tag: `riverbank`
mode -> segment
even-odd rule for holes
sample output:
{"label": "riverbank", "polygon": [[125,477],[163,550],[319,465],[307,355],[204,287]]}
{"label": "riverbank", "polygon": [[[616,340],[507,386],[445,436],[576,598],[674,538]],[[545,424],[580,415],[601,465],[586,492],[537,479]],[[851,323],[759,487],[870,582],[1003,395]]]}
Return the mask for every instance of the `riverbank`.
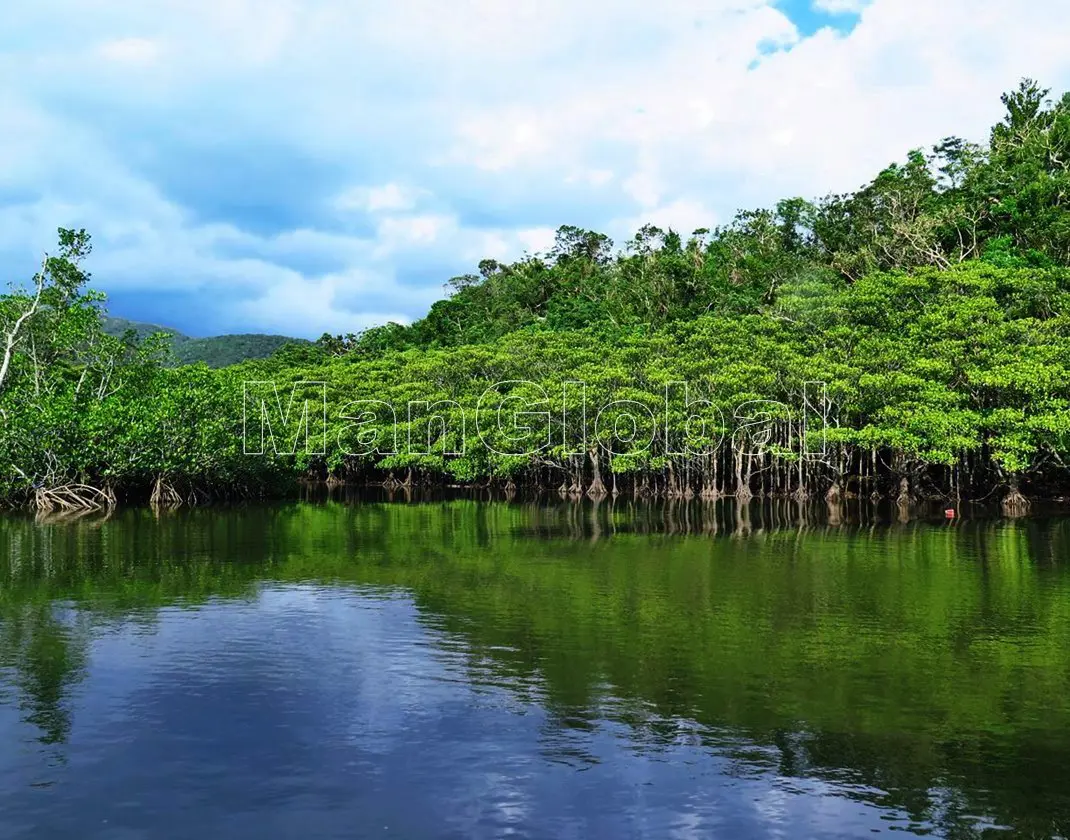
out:
{"label": "riverbank", "polygon": [[603,234],[564,224],[549,251],[506,263],[482,259],[478,273],[451,279],[448,294],[418,320],[281,348],[274,356],[219,369],[168,366],[164,341],[103,333],[100,294],[87,286],[88,233],[61,229],[58,253],[45,259],[28,288],[0,298],[0,499],[49,511],[107,507],[127,500],[168,505],[270,495],[301,477],[348,483],[457,484],[635,498],[789,497],[827,502],[877,497],[908,508],[921,501],[996,500],[1010,515],[1027,512],[1032,500],[1070,496],[1070,96],[1054,103],[1029,80],[1003,98],[1007,112],[984,146],[949,141],[889,166],[856,192],[809,201],[790,197],[767,210],[742,212],[726,226],[689,235],[645,225],[620,249]]}
{"label": "riverbank", "polygon": [[558,510],[586,537],[604,536],[619,529],[669,533],[727,533],[786,528],[846,527],[920,523],[940,523],[955,527],[968,522],[1027,519],[1037,520],[1070,516],[1070,499],[1034,499],[1027,509],[1007,509],[996,500],[918,500],[903,506],[894,499],[847,495],[834,501],[783,496],[752,497],[745,500],[729,495],[720,498],[573,494],[550,488],[515,487],[487,485],[378,483],[362,484],[305,480],[294,482],[285,492],[268,495],[220,496],[199,504],[176,502],[154,502],[129,496],[107,506],[44,510],[25,505],[8,507],[8,515],[29,516],[41,523],[101,522],[130,510],[150,509],[163,516],[208,515],[212,512],[305,503],[355,506],[385,504],[433,506],[458,502],[503,503],[522,509]]}

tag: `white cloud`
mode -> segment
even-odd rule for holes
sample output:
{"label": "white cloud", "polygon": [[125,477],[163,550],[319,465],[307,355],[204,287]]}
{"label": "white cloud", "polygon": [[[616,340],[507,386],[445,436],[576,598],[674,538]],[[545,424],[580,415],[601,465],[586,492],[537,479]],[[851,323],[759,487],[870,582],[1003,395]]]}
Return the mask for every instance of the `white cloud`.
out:
{"label": "white cloud", "polygon": [[451,160],[461,162],[494,172],[505,170],[527,161],[540,159],[553,152],[545,125],[546,117],[524,109],[510,108],[504,111],[476,117],[462,122],[457,126],[459,143]]}
{"label": "white cloud", "polygon": [[548,227],[536,227],[523,229],[516,231],[516,239],[523,252],[534,254],[543,254],[547,252],[553,247],[556,237],[556,229]]}
{"label": "white cloud", "polygon": [[662,194],[663,186],[661,179],[653,172],[649,170],[640,170],[624,181],[623,187],[626,194],[642,207],[649,208],[657,205]]}
{"label": "white cloud", "polygon": [[341,290],[385,282],[381,278],[329,276],[310,280],[294,274],[271,285],[260,295],[237,305],[234,322],[244,318],[252,319],[262,327],[285,334],[296,321],[309,335],[325,333],[340,334],[355,332],[390,321],[406,323],[410,320],[402,313],[374,311],[354,311],[339,303]]}
{"label": "white cloud", "polygon": [[862,11],[868,4],[871,0],[814,0],[813,5],[814,10],[835,14],[858,13]]}
{"label": "white cloud", "polygon": [[[451,274],[472,270],[481,255],[504,260],[551,247],[554,221],[604,230],[620,242],[647,221],[685,233],[788,194],[814,195],[854,188],[907,151],[953,133],[981,140],[1002,109],[997,96],[1028,74],[1060,91],[1070,86],[1070,23],[1057,0],[1015,5],[996,0],[871,0],[815,0],[815,8],[857,25],[847,34],[828,27],[806,38],[770,0],[668,0],[664,3],[470,0],[448,5],[425,0],[359,6],[343,0],[94,0],[92,16],[76,0],[9,0],[4,12],[6,37],[0,55],[0,253],[15,267],[52,242],[56,226],[85,225],[96,237],[93,271],[108,290],[210,290],[227,299],[235,326],[310,334],[385,317],[419,316]],[[234,155],[212,158],[216,148],[237,150],[250,161],[269,160],[255,177],[290,188],[310,214],[296,222],[268,223],[291,205],[290,197],[233,180]],[[323,196],[288,172],[288,163],[316,163],[337,184]],[[203,195],[174,185],[204,184]],[[267,221],[261,230],[249,220],[259,212]]]}
{"label": "white cloud", "polygon": [[98,46],[98,53],[104,58],[110,61],[132,64],[140,64],[151,63],[159,57],[161,52],[161,45],[156,41],[144,38],[122,38],[104,42]]}
{"label": "white cloud", "polygon": [[686,239],[694,231],[701,228],[713,228],[718,222],[717,214],[699,201],[684,199],[646,209],[641,214],[613,222],[608,228],[622,243],[625,238],[629,238],[645,224],[651,224],[666,231],[671,229]]}
{"label": "white cloud", "polygon": [[395,251],[408,247],[418,248],[434,244],[438,240],[447,232],[456,232],[458,226],[456,218],[448,215],[422,214],[405,216],[391,216],[381,220],[377,228],[379,253],[385,256]]}
{"label": "white cloud", "polygon": [[340,210],[357,210],[373,214],[388,211],[406,211],[414,208],[420,195],[418,190],[392,182],[380,186],[370,187],[357,187],[340,194],[334,204]]}
{"label": "white cloud", "polygon": [[605,185],[612,181],[615,176],[612,170],[596,168],[573,173],[566,176],[564,180],[566,184],[580,183],[595,187],[600,187]]}
{"label": "white cloud", "polygon": [[407,210],[412,208],[415,202],[413,196],[395,184],[391,183],[379,188],[375,188],[370,191],[368,199],[368,211],[373,212],[384,210]]}

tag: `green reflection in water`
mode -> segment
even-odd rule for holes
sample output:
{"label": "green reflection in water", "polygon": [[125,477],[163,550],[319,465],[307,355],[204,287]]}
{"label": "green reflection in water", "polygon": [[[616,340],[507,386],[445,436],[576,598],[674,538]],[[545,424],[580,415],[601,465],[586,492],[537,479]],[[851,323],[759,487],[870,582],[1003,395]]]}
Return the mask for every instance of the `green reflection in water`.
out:
{"label": "green reflection in water", "polygon": [[47,744],[62,745],[71,727],[71,695],[85,671],[90,638],[102,626],[135,621],[151,627],[157,608],[216,599],[253,599],[268,582],[401,588],[413,598],[424,620],[462,640],[473,670],[523,694],[533,684],[558,725],[584,727],[604,718],[625,722],[646,750],[675,739],[690,738],[737,758],[739,773],[769,771],[859,785],[856,796],[935,822],[945,836],[973,836],[971,814],[1044,837],[1066,829],[1070,813],[1065,767],[1070,758],[1070,574],[1060,559],[1070,555],[1070,521],[1054,519],[855,527],[760,527],[764,521],[790,522],[785,512],[744,513],[727,504],[652,507],[563,505],[546,507],[456,501],[427,504],[309,504],[163,514],[128,510],[107,521],[41,525],[17,517],[0,521],[0,702],[16,702]]}

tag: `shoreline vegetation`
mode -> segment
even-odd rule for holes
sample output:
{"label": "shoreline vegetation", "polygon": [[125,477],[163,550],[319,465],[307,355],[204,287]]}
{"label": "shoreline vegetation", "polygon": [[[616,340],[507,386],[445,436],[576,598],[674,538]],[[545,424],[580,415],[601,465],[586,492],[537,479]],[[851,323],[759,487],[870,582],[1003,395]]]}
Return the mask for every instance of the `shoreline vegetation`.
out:
{"label": "shoreline vegetation", "polygon": [[[171,364],[166,335],[108,335],[102,327],[102,299],[82,267],[91,250],[89,234],[61,228],[57,253],[46,257],[29,286],[0,298],[0,502],[54,512],[109,509],[119,503],[196,504],[222,499],[286,495],[299,481],[395,487],[479,486],[513,493],[547,490],[576,498],[785,498],[838,505],[852,499],[889,500],[905,512],[922,503],[996,502],[1010,515],[1025,514],[1034,500],[1070,497],[1070,93],[1056,102],[1028,79],[1002,98],[1006,113],[983,145],[952,137],[886,168],[857,192],[810,201],[791,197],[768,209],[740,212],[728,225],[681,234],[646,225],[619,250],[602,234],[565,225],[551,250],[507,264],[483,259],[477,273],[450,279],[448,294],[419,321],[284,346],[269,358],[218,368]],[[245,450],[245,382],[271,382],[280,395],[319,404],[315,383],[326,383],[327,406],[322,454],[296,446],[304,431],[293,410],[271,429],[273,446],[254,456]],[[542,448],[518,446],[517,428],[478,432],[466,421],[489,386],[505,382],[502,398],[533,406],[550,394],[551,442]],[[694,428],[686,405],[665,408],[665,385],[683,382],[720,417],[738,418],[737,406],[769,401],[784,406],[763,424]],[[570,439],[568,429],[589,428],[585,407],[625,403],[647,409],[658,424],[649,446],[628,449],[617,422]],[[804,457],[804,383],[823,383],[828,408],[821,457]],[[367,407],[411,404],[427,405],[428,413],[398,417]],[[428,444],[401,453],[394,435]],[[582,381],[585,396],[560,386]]]}

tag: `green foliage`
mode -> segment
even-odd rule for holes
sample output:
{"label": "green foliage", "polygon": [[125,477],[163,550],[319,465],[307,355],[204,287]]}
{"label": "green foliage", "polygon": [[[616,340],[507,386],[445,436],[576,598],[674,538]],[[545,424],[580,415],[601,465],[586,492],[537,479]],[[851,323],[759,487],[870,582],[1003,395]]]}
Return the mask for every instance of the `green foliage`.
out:
{"label": "green foliage", "polygon": [[310,342],[285,336],[258,334],[236,334],[194,338],[168,328],[104,315],[102,319],[105,333],[119,337],[132,330],[140,340],[156,333],[167,333],[171,352],[167,363],[177,365],[204,363],[213,368],[225,367],[250,360],[267,358],[291,345],[307,346]]}
{"label": "green foliage", "polygon": [[[33,310],[31,292],[18,292],[0,299],[0,326],[15,340],[10,374],[0,386],[0,499],[29,499],[38,491],[69,485],[85,485],[115,491],[148,489],[158,480],[221,491],[236,488],[254,488],[271,481],[271,459],[251,460],[242,452],[242,382],[232,370],[210,371],[205,365],[167,368],[169,346],[167,334],[138,335],[136,329],[127,329],[120,338],[107,333],[99,306],[103,296],[85,288],[89,278],[80,265],[89,251],[89,236],[61,229],[59,255],[45,259],[45,282],[34,281],[43,305]],[[21,315],[26,315],[17,334],[12,332]]]}
{"label": "green foliage", "polygon": [[[682,235],[647,225],[618,251],[604,235],[572,226],[561,227],[551,250],[506,264],[491,259],[448,283],[450,293],[417,322],[279,346],[275,337],[227,337],[230,356],[211,356],[209,367],[230,358],[273,355],[216,371],[194,365],[167,372],[164,339],[100,328],[99,295],[86,291],[80,264],[90,246],[86,234],[61,230],[59,255],[45,262],[39,307],[31,290],[0,297],[0,325],[9,330],[31,310],[15,339],[7,383],[1,382],[0,495],[14,497],[58,481],[140,487],[162,480],[229,488],[261,487],[270,477],[403,475],[469,483],[496,478],[583,490],[626,475],[632,486],[663,492],[820,492],[851,483],[855,492],[899,492],[905,485],[933,494],[984,493],[1024,481],[1045,494],[1067,490],[1070,333],[1070,97],[1051,105],[1046,92],[1028,80],[1003,99],[1007,112],[984,147],[952,137],[886,168],[857,192],[818,200],[786,199],[773,208],[741,212],[726,226]],[[329,400],[326,450],[252,458],[240,452],[244,379],[272,380],[285,402],[293,382],[326,382]],[[537,400],[552,417],[545,446],[518,446],[517,431],[485,424],[484,389],[508,380],[503,398]],[[616,446],[613,428],[591,426],[599,407],[622,399],[653,415],[654,439],[646,450]],[[801,422],[806,382],[825,382],[832,410],[821,458],[799,459],[800,445],[816,435]],[[685,408],[658,403],[673,382],[688,382],[708,404],[710,429],[696,434]],[[738,406],[772,401],[787,404],[757,431]],[[569,380],[587,383],[588,435],[582,438],[583,405],[562,387]],[[172,351],[205,354],[183,336]]]}

